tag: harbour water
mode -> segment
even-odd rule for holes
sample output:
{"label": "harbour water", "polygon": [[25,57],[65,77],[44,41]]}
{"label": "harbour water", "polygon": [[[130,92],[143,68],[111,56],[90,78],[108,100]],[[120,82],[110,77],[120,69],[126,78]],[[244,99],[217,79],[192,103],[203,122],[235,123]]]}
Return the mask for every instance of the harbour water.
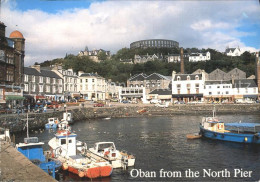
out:
{"label": "harbour water", "polygon": [[[136,166],[127,170],[115,169],[111,177],[100,179],[95,179],[91,181],[225,181],[256,181],[260,180],[260,146],[256,145],[217,141],[206,139],[187,140],[185,134],[199,132],[199,124],[203,116],[185,116],[134,118],[113,118],[110,120],[89,120],[73,123],[72,128],[78,135],[78,140],[86,142],[90,148],[95,142],[106,141],[113,141],[118,149],[123,149],[136,156]],[[234,122],[239,121],[260,123],[260,114],[255,115],[235,115],[222,115],[218,117],[223,121]],[[35,136],[39,137],[39,141],[45,142],[45,150],[49,149],[47,143],[54,135],[54,131],[50,130],[39,130],[30,132],[30,136]],[[81,179],[73,175],[63,171],[63,181],[90,181],[90,179]],[[22,141],[26,134],[25,132],[20,134],[16,134],[16,142]]]}

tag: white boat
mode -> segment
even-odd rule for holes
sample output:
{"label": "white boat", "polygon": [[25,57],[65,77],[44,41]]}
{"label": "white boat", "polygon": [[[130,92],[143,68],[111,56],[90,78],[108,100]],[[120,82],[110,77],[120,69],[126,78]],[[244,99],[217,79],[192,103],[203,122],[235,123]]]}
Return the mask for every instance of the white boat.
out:
{"label": "white boat", "polygon": [[72,113],[68,112],[64,112],[63,115],[62,121],[63,120],[64,120],[68,122],[69,124],[73,123],[73,120]]}
{"label": "white boat", "polygon": [[102,177],[106,177],[111,175],[113,169],[111,164],[105,160],[100,157],[96,160],[94,160],[86,155],[85,152],[87,148],[87,146],[82,142],[76,140],[77,135],[74,133],[72,133],[67,129],[63,130],[61,130],[56,133],[54,138],[51,139],[48,143],[51,149],[51,156],[56,159],[60,161],[62,164],[62,169],[64,170],[68,170],[68,171],[78,175],[80,177],[95,178]]}
{"label": "white boat", "polygon": [[48,122],[49,123],[45,124],[45,128],[48,129],[53,129],[57,128],[57,126],[59,122],[58,118],[48,118]]}
{"label": "white boat", "polygon": [[97,142],[99,143],[95,143],[94,148],[89,148],[89,151],[94,154],[103,158],[110,162],[112,164],[113,168],[124,168],[132,166],[134,166],[135,162],[135,157],[132,155],[127,154],[126,152],[118,151],[116,148],[114,143],[112,142]]}
{"label": "white boat", "polygon": [[57,124],[59,125],[57,125],[59,129],[65,129],[69,123],[67,120],[63,119]]}

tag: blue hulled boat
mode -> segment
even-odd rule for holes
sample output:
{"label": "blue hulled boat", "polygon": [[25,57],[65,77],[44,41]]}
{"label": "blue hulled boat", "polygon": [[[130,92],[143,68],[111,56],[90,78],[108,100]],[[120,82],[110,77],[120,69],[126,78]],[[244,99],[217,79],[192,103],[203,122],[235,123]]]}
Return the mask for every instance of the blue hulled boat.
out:
{"label": "blue hulled boat", "polygon": [[260,123],[224,123],[223,121],[219,121],[214,115],[214,111],[213,113],[213,117],[203,117],[202,122],[200,125],[200,132],[202,136],[208,138],[218,140],[235,142],[244,143],[249,143],[260,144]]}
{"label": "blue hulled boat", "polygon": [[44,155],[42,146],[45,144],[42,142],[38,142],[38,138],[36,137],[30,137],[28,138],[24,138],[24,143],[20,143],[16,145],[17,150],[22,153],[22,154],[47,173],[50,174],[55,180],[55,170],[61,167],[61,163],[56,161],[47,161]]}
{"label": "blue hulled boat", "polygon": [[48,129],[56,129],[58,125],[59,121],[58,118],[48,118],[48,122],[49,123],[45,124],[45,128]]}

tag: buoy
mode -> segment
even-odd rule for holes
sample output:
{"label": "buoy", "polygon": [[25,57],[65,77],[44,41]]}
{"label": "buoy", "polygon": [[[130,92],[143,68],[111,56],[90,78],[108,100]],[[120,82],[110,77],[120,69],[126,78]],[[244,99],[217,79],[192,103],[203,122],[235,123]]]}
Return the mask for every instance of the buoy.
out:
{"label": "buoy", "polygon": [[67,163],[63,163],[62,168],[63,170],[67,170],[68,168],[68,164]]}
{"label": "buoy", "polygon": [[246,143],[248,139],[247,138],[246,136],[244,140],[245,140],[245,141]]}
{"label": "buoy", "polygon": [[85,176],[84,171],[79,170],[78,172],[78,176],[82,178],[83,177]]}

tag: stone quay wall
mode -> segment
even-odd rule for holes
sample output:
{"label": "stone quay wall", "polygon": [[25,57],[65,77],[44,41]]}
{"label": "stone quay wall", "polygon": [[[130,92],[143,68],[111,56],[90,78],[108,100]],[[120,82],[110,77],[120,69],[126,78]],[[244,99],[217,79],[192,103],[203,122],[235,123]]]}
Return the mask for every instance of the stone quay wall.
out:
{"label": "stone quay wall", "polygon": [[[171,106],[167,108],[162,108],[149,105],[140,106],[136,105],[126,104],[121,106],[113,107],[96,108],[92,107],[78,108],[69,110],[68,112],[72,112],[74,122],[90,119],[112,117],[112,118],[125,117],[141,117],[158,116],[162,116],[187,115],[211,115],[214,107],[215,107],[217,114],[255,114],[260,114],[260,104],[243,104],[223,105],[215,105],[210,104],[206,105],[177,105]],[[5,128],[9,128],[11,132],[26,131],[26,114],[19,114],[21,115],[14,114],[9,115],[0,115],[0,127]],[[44,128],[44,126],[47,122],[48,118],[55,117],[62,119],[62,115],[64,111],[55,111],[57,112],[43,113],[30,113],[28,118],[34,118],[29,120],[29,128],[31,129]]]}

